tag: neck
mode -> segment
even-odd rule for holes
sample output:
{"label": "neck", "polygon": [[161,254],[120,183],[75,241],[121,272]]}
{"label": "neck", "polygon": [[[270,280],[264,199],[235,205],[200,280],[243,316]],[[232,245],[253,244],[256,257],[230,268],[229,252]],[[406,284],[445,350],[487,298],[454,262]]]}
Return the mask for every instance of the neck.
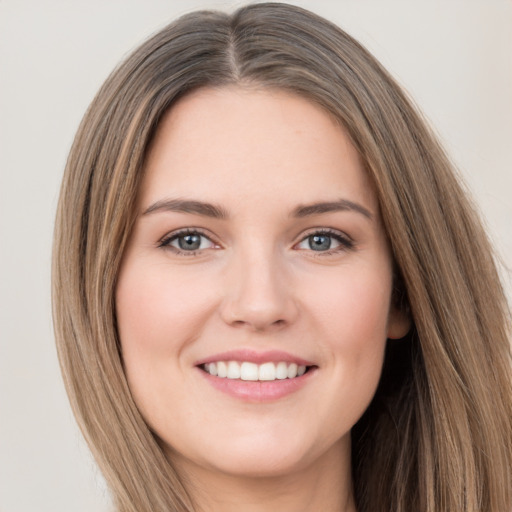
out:
{"label": "neck", "polygon": [[298,470],[284,474],[268,476],[244,476],[213,472],[197,466],[193,468],[188,467],[185,473],[186,480],[192,483],[190,490],[196,504],[196,511],[201,512],[265,512],[276,510],[283,512],[315,512],[319,510],[323,512],[356,512],[353,496],[349,446],[332,449],[318,460]]}

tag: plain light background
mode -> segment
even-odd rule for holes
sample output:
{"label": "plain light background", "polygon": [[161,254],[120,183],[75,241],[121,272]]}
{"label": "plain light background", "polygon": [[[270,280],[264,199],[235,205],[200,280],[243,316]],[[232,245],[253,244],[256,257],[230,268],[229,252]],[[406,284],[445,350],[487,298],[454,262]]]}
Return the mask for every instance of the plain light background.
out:
{"label": "plain light background", "polygon": [[[153,32],[181,14],[199,8],[232,9],[243,2],[149,0],[0,0],[0,512],[104,512],[109,510],[108,493],[72,417],[59,372],[51,325],[50,272],[52,229],[61,176],[68,151],[81,116],[104,79],[121,58]],[[512,28],[512,2],[508,0],[308,0],[291,2],[313,10],[340,25],[369,48],[409,92],[436,129],[476,199],[505,265],[512,269]],[[503,271],[510,296],[511,274]]]}

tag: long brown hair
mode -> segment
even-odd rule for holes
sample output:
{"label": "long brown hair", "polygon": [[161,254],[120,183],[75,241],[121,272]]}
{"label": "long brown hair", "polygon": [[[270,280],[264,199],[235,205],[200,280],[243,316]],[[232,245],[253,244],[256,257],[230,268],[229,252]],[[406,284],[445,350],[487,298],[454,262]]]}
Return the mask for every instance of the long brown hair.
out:
{"label": "long brown hair", "polygon": [[193,511],[193,498],[186,493],[189,486],[178,477],[133,403],[125,377],[116,329],[114,294],[119,266],[134,220],[134,204],[143,171],[145,155],[162,116],[181,96],[196,88],[237,84],[290,90],[320,105],[343,125],[357,148],[374,183],[395,263],[395,300],[409,313],[414,326],[405,341],[389,341],[381,382],[373,402],[352,432],[355,498],[359,512],[504,512],[512,508],[512,402],[509,333],[510,318],[487,236],[444,151],[404,93],[378,62],[358,43],[333,24],[305,10],[285,4],[270,3],[246,6],[231,14],[202,11],[183,16],[144,43],[107,79],[84,117],[69,155],[62,187],[56,223],[53,270],[54,321],[61,366],[74,412],[121,512]]}

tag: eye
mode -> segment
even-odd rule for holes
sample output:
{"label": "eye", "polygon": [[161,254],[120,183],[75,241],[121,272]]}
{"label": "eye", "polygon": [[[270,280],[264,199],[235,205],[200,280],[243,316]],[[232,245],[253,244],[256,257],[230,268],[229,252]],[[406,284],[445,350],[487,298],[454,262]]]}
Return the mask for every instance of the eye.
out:
{"label": "eye", "polygon": [[306,250],[311,250],[317,252],[329,253],[328,254],[353,248],[354,244],[350,238],[340,233],[327,230],[320,230],[310,234],[299,242],[296,247],[297,249]]}
{"label": "eye", "polygon": [[188,253],[190,255],[198,251],[214,248],[217,246],[212,240],[202,233],[196,230],[186,230],[175,233],[172,233],[166,237],[160,242],[159,247],[171,249],[178,254]]}

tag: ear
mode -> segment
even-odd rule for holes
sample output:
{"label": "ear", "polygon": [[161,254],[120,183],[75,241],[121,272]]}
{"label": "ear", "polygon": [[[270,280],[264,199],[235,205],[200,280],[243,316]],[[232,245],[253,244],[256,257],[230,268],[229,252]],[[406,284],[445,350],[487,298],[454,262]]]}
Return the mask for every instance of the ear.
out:
{"label": "ear", "polygon": [[409,313],[400,309],[392,305],[390,308],[388,319],[387,336],[390,339],[399,339],[404,337],[409,331],[411,327],[411,321]]}

